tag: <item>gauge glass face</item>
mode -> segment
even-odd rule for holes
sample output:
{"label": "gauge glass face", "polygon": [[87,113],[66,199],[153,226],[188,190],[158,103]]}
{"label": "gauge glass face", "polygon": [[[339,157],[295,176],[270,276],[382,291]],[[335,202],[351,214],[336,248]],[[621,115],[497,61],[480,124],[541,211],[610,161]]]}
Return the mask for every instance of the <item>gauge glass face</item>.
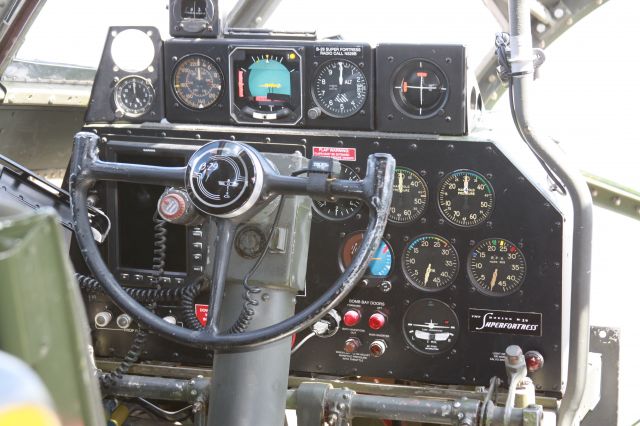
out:
{"label": "gauge glass face", "polygon": [[206,19],[207,13],[206,0],[181,0],[181,14],[182,18],[187,19]]}
{"label": "gauge glass face", "polygon": [[389,221],[396,223],[408,223],[417,220],[426,208],[428,200],[428,188],[425,182],[415,171],[401,167],[397,167],[395,171],[393,189],[393,195],[389,217]]}
{"label": "gauge glass face", "polygon": [[402,265],[404,274],[411,284],[418,289],[426,291],[436,291],[441,290],[449,286],[457,276],[459,268],[459,262],[458,255],[455,249],[448,240],[434,234],[426,234],[417,237],[406,246],[402,259]]}
{"label": "gauge glass face", "polygon": [[[361,209],[362,203],[360,200],[352,199],[339,199],[335,202],[315,200],[313,202],[313,207],[316,213],[328,220],[346,220],[352,217]],[[354,170],[348,166],[341,164],[340,179],[356,181],[360,180],[360,178]]]}
{"label": "gauge glass face", "polygon": [[132,117],[138,117],[148,112],[152,107],[155,96],[155,92],[152,86],[147,79],[137,76],[129,76],[120,80],[117,84],[114,90],[114,100],[116,108],[116,114],[120,113],[125,116]]}
{"label": "gauge glass face", "polygon": [[434,64],[428,61],[420,59],[413,59],[402,65],[394,75],[392,85],[392,98],[397,108],[405,114],[415,118],[427,118],[436,114],[444,105],[448,96],[448,85],[444,73]]}
{"label": "gauge glass face", "polygon": [[445,176],[440,186],[438,194],[438,205],[443,216],[452,224],[463,227],[472,227],[481,224],[488,219],[494,209],[495,194],[490,182],[480,173],[470,170],[457,170]]}
{"label": "gauge glass face", "polygon": [[176,96],[181,103],[186,106],[193,109],[200,110],[205,109],[215,104],[221,94],[223,81],[221,72],[217,65],[210,59],[204,56],[198,55],[193,55],[182,59],[175,68],[173,76],[173,85]]}
{"label": "gauge glass face", "polygon": [[[393,263],[393,254],[390,246],[385,240],[381,240],[380,245],[374,253],[367,268],[366,275],[370,277],[382,278],[386,277],[390,274]],[[347,236],[344,241],[340,251],[340,265],[344,270],[350,265],[361,246],[364,237],[364,233],[360,231]]]}
{"label": "gauge glass face", "polygon": [[480,242],[474,247],[469,255],[467,266],[468,272],[472,283],[481,293],[492,296],[502,296],[514,293],[522,286],[526,273],[526,262],[522,251],[513,243],[507,240],[499,238],[490,238]]}
{"label": "gauge glass face", "polygon": [[459,334],[459,323],[457,315],[448,305],[438,300],[432,299],[420,299],[411,304],[408,308],[403,319],[403,333],[405,339],[412,349],[422,354],[429,355],[437,355],[449,351],[455,344]]}
{"label": "gauge glass face", "polygon": [[287,49],[278,50],[274,49],[252,49],[238,48],[230,55],[230,66],[232,70],[232,84],[231,99],[236,121],[262,122],[277,121],[295,124],[300,118],[301,94],[300,86],[301,76],[301,57],[295,50]]}
{"label": "gauge glass face", "polygon": [[360,111],[366,101],[368,89],[367,81],[365,76],[358,66],[349,61],[343,60],[332,60],[322,65],[316,75],[312,90],[312,94],[315,101],[326,114],[333,117],[342,118],[348,117],[353,115]]}

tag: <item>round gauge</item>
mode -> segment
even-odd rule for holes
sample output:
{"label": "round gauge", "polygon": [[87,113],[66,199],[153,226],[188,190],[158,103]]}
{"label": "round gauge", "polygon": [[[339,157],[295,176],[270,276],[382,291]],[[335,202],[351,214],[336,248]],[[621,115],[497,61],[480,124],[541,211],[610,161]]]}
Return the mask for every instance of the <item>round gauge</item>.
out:
{"label": "round gauge", "polygon": [[264,123],[275,122],[292,125],[298,122],[301,117],[302,94],[301,89],[301,65],[302,59],[299,53],[293,49],[271,49],[249,48],[240,47],[235,49],[230,55],[231,82],[230,97],[233,118],[240,123]]}
{"label": "round gauge", "polygon": [[[351,218],[360,210],[362,203],[360,200],[352,199],[339,199],[334,202],[315,200],[313,202],[313,208],[319,215],[329,220],[345,220]],[[356,181],[360,181],[360,178],[354,170],[348,166],[341,164],[340,179]]]}
{"label": "round gauge", "polygon": [[139,76],[132,75],[122,78],[116,85],[114,91],[114,101],[116,109],[116,116],[120,117],[124,116],[133,117],[138,117],[143,115],[149,111],[153,104],[155,96],[155,90],[149,80]]}
{"label": "round gauge", "polygon": [[494,206],[495,194],[493,188],[487,179],[479,173],[471,170],[456,170],[445,176],[440,186],[438,194],[438,200],[439,208],[444,217],[450,222],[455,225],[463,227],[474,227],[486,221],[492,212]]}
{"label": "round gauge", "polygon": [[526,263],[522,251],[513,243],[507,240],[499,238],[490,238],[480,242],[474,247],[469,255],[467,265],[468,273],[472,283],[481,293],[492,296],[502,296],[512,294],[522,286],[526,273]]}
{"label": "round gauge", "polygon": [[435,291],[443,289],[450,285],[456,277],[458,272],[459,266],[458,254],[452,244],[442,237],[434,234],[425,234],[417,237],[406,246],[402,259],[402,266],[404,274],[411,284],[418,289],[428,291]]}
{"label": "round gauge", "polygon": [[437,355],[449,351],[455,344],[459,334],[459,322],[456,313],[446,304],[438,300],[432,299],[420,299],[411,304],[407,309],[403,319],[403,332],[405,339],[412,349],[422,354],[429,355]]}
{"label": "round gauge", "polygon": [[343,118],[351,116],[357,113],[363,106],[367,97],[368,87],[366,77],[360,68],[352,62],[345,60],[333,60],[323,64],[317,72],[314,80],[312,91],[313,99],[327,115],[339,118]]}
{"label": "round gauge", "polygon": [[389,221],[396,223],[409,223],[419,218],[426,208],[428,199],[428,187],[424,180],[414,171],[410,169],[401,167],[397,167],[395,171],[393,189],[393,195],[389,217]]}
{"label": "round gauge", "polygon": [[436,114],[446,102],[448,95],[448,83],[445,75],[435,64],[423,59],[411,59],[398,68],[393,77],[392,88],[392,98],[397,108],[405,114],[415,118],[427,118]]}
{"label": "round gauge", "polygon": [[181,103],[190,108],[198,110],[205,109],[215,104],[221,95],[223,80],[222,74],[218,66],[210,59],[204,56],[198,55],[193,55],[184,58],[176,65],[173,75],[173,86],[176,96]]}
{"label": "round gauge", "polygon": [[[387,277],[390,273],[393,263],[393,254],[390,245],[384,240],[380,240],[382,241],[370,260],[366,273],[367,276],[381,278]],[[344,270],[351,264],[354,257],[358,251],[362,243],[364,236],[364,232],[358,231],[346,237],[342,245],[340,252],[340,265]]]}

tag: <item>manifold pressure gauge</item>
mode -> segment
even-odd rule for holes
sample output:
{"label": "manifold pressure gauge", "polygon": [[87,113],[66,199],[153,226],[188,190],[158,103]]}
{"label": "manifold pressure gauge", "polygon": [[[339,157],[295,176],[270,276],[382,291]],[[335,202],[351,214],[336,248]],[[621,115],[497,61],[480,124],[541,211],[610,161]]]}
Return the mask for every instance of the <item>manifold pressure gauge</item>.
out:
{"label": "manifold pressure gauge", "polygon": [[339,59],[328,61],[322,65],[317,72],[313,85],[312,92],[313,98],[323,112],[330,116],[340,118],[345,118],[353,115],[360,111],[366,101],[368,89],[367,81],[365,76],[361,69],[354,63],[346,60]]}
{"label": "manifold pressure gauge", "polygon": [[114,89],[114,95],[115,113],[117,118],[128,117],[139,117],[147,113],[152,107],[155,97],[155,91],[150,81],[140,76],[133,75],[125,77],[118,81]]}
{"label": "manifold pressure gauge", "polygon": [[426,208],[428,200],[428,190],[426,182],[414,171],[410,169],[402,167],[397,167],[394,174],[393,195],[388,221],[395,223],[408,223],[417,220],[422,214]]}
{"label": "manifold pressure gauge", "polygon": [[[313,200],[313,208],[317,214],[326,219],[335,221],[346,220],[354,216],[359,211],[362,206],[362,201],[355,199],[339,199],[333,202],[329,201]],[[355,181],[361,180],[360,178],[354,170],[348,166],[341,164],[341,169],[339,179]]]}
{"label": "manifold pressure gauge", "polygon": [[488,219],[493,210],[495,198],[494,190],[487,178],[475,171],[462,169],[454,171],[444,177],[440,186],[438,194],[438,205],[443,216],[453,224],[462,227],[471,227],[479,225]]}

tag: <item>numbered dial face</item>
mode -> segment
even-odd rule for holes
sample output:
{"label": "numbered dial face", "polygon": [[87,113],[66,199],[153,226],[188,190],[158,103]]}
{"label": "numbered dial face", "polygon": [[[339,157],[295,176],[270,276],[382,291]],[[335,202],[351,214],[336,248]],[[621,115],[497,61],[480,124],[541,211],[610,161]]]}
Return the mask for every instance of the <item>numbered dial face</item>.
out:
{"label": "numbered dial face", "polygon": [[454,311],[446,304],[438,300],[432,299],[420,299],[411,304],[408,308],[403,319],[403,332],[405,339],[412,349],[422,354],[429,355],[437,355],[449,351],[455,344],[459,334],[459,323],[458,318]]}
{"label": "numbered dial face", "polygon": [[[362,203],[360,200],[350,199],[339,199],[334,202],[314,200],[313,203],[313,207],[317,214],[329,220],[345,220],[351,218],[360,210]],[[360,178],[356,172],[351,168],[341,163],[340,179],[356,181],[360,180]]]}
{"label": "numbered dial face", "polygon": [[479,225],[488,219],[493,210],[495,198],[495,194],[493,188],[487,179],[481,174],[471,170],[458,170],[448,174],[441,183],[438,195],[438,200],[439,208],[444,217],[450,222],[458,226],[465,227],[471,227]]}
{"label": "numbered dial face", "polygon": [[431,234],[426,234],[416,238],[406,246],[402,259],[402,263],[403,271],[406,277],[413,286],[421,290],[430,291],[435,291],[443,289],[449,286],[457,276],[459,265],[458,255],[454,247],[445,239],[437,235]]}
{"label": "numbered dial face", "polygon": [[393,196],[390,210],[389,221],[396,223],[406,223],[411,222],[419,218],[426,208],[428,200],[428,187],[424,180],[413,170],[401,167],[397,167],[394,175]]}
{"label": "numbered dial face", "polygon": [[398,69],[394,75],[393,82],[393,99],[396,106],[405,114],[417,118],[427,118],[436,114],[443,106],[447,99],[447,81],[443,72],[435,65],[425,60],[419,59],[415,59],[407,62]]}
{"label": "numbered dial face", "polygon": [[129,76],[120,80],[117,84],[114,90],[114,101],[116,108],[116,116],[138,117],[143,115],[151,109],[155,96],[155,91],[149,80],[138,76]]}
{"label": "numbered dial face", "polygon": [[357,113],[363,106],[367,97],[368,87],[366,78],[364,74],[357,65],[349,61],[343,60],[334,60],[323,64],[317,73],[313,87],[312,94],[315,101],[327,115],[340,118],[348,117]]}
{"label": "numbered dial face", "polygon": [[492,238],[481,241],[474,247],[469,255],[467,266],[469,276],[473,285],[484,294],[492,296],[502,296],[514,293],[522,286],[526,273],[526,263],[522,251],[514,244],[508,240],[497,238]]}
{"label": "numbered dial face", "polygon": [[[390,245],[385,241],[381,239],[381,243],[370,260],[366,273],[366,276],[384,278],[390,274],[393,263],[393,254]],[[345,239],[340,252],[340,266],[344,269],[350,265],[361,246],[364,237],[364,233],[360,231],[349,235]]]}
{"label": "numbered dial face", "polygon": [[175,68],[173,76],[173,85],[175,93],[179,101],[184,105],[190,108],[198,110],[205,109],[215,104],[221,95],[223,84],[222,73],[216,64],[210,59],[204,56],[198,55],[186,57],[179,62]]}

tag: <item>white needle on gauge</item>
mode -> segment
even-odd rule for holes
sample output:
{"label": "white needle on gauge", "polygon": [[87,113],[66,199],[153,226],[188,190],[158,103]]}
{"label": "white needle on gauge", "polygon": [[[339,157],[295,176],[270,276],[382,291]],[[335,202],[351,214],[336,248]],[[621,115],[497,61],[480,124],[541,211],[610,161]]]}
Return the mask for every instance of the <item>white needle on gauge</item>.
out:
{"label": "white needle on gauge", "polygon": [[339,78],[339,84],[342,85],[343,85],[343,63],[341,62],[338,63],[339,67],[339,73],[340,71]]}
{"label": "white needle on gauge", "polygon": [[464,178],[464,193],[467,194],[468,194],[469,190],[469,181],[470,179],[468,175],[465,175]]}
{"label": "white needle on gauge", "polygon": [[423,78],[421,75],[420,80],[420,104],[422,107],[423,103]]}
{"label": "white needle on gauge", "polygon": [[398,192],[401,193],[403,192],[404,184],[403,186],[404,180],[404,173],[400,172],[398,176]]}
{"label": "white needle on gauge", "polygon": [[498,269],[499,268],[496,268],[493,273],[492,278],[490,284],[490,289],[492,290],[495,285],[497,279]]}
{"label": "white needle on gauge", "polygon": [[432,272],[433,272],[432,266],[433,265],[429,264],[426,270],[424,278],[424,283],[425,285],[428,283],[429,277],[431,273]]}

